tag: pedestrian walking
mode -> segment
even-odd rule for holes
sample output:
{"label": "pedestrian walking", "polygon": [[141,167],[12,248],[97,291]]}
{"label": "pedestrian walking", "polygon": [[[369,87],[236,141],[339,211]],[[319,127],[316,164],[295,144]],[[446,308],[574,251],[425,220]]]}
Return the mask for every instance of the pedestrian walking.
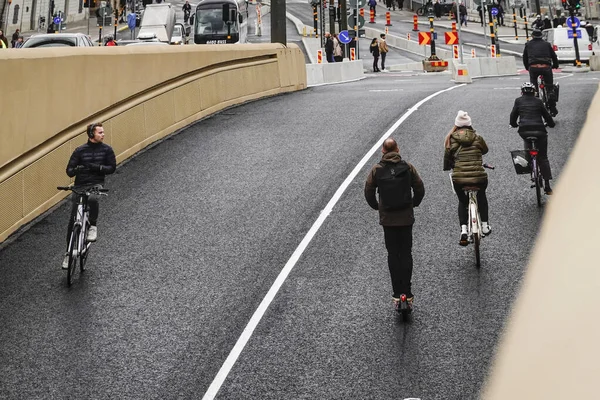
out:
{"label": "pedestrian walking", "polygon": [[440,0],[436,0],[433,7],[434,9],[434,14],[436,19],[439,20],[441,19],[442,15],[442,6],[439,1]]}
{"label": "pedestrian walking", "polygon": [[325,35],[325,50],[327,62],[334,62],[333,54],[334,50],[334,44],[330,32],[326,32]]}
{"label": "pedestrian walking", "polygon": [[540,31],[544,29],[544,23],[542,20],[540,15],[537,15],[536,18],[532,24],[533,29],[539,29]]}
{"label": "pedestrian walking", "polygon": [[387,11],[388,10],[392,10],[392,7],[395,12],[395,5],[394,0],[386,0]]}
{"label": "pedestrian walking", "polygon": [[4,34],[2,30],[0,30],[0,42],[3,42],[1,43],[0,44],[0,48],[8,48],[9,43],[8,39]]}
{"label": "pedestrian walking", "polygon": [[333,42],[334,46],[333,51],[333,57],[335,62],[342,62],[343,60],[343,50],[340,42],[339,41],[337,34],[334,33],[332,36],[333,36]]}
{"label": "pedestrian walking", "polygon": [[386,40],[386,35],[384,34],[380,34],[379,45],[379,49],[381,57],[381,70],[385,71],[385,64],[386,56],[389,50],[385,38]]}
{"label": "pedestrian walking", "polygon": [[17,39],[17,41],[15,43],[14,48],[22,48],[23,44],[24,44],[24,40],[23,36],[19,36]]}
{"label": "pedestrian walking", "polygon": [[379,58],[380,54],[379,45],[377,38],[373,38],[371,43],[370,46],[370,51],[373,56],[373,72],[381,72],[379,68],[378,67]]}
{"label": "pedestrian walking", "polygon": [[464,23],[465,28],[467,25],[467,10],[465,5],[464,4],[462,1],[459,7],[460,21],[461,27]]}
{"label": "pedestrian walking", "polygon": [[477,8],[478,14],[479,12],[480,21],[482,28],[484,25],[484,10],[480,4]]}
{"label": "pedestrian walking", "polygon": [[404,0],[398,0],[398,2],[399,10],[402,11],[403,9]]}
{"label": "pedestrian walking", "polygon": [[20,36],[20,30],[17,28],[13,34],[12,37],[11,43],[11,47],[13,47],[14,48],[19,36]]}
{"label": "pedestrian walking", "polygon": [[392,297],[394,305],[397,309],[400,302],[400,295],[405,294],[410,308],[415,298],[412,289],[412,273],[413,269],[412,248],[412,231],[415,220],[413,208],[419,206],[425,194],[424,185],[415,167],[401,158],[399,148],[396,141],[392,138],[387,138],[384,142],[382,148],[382,157],[379,163],[372,168],[367,177],[364,191],[366,200],[370,207],[378,211],[380,224],[383,228],[385,245],[388,253],[387,261],[392,283],[393,293]]}
{"label": "pedestrian walking", "polygon": [[369,0],[368,4],[369,4],[370,11],[372,11],[374,16],[376,16],[376,11],[377,1],[375,0]]}

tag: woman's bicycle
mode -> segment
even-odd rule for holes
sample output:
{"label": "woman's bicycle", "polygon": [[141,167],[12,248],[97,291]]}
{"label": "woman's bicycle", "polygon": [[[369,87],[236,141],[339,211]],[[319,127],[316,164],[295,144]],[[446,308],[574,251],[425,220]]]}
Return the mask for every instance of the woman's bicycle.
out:
{"label": "woman's bicycle", "polygon": [[[484,237],[482,223],[477,201],[477,192],[481,189],[477,186],[465,186],[461,189],[466,192],[469,200],[468,207],[468,212],[467,235],[469,242],[474,244],[476,262],[476,266],[479,268],[481,264],[480,249],[481,239]],[[483,164],[483,167],[489,169],[494,169],[496,168],[487,164]]]}
{"label": "woman's bicycle", "polygon": [[77,264],[79,264],[80,275],[84,272],[87,259],[92,242],[87,241],[87,237],[90,226],[89,215],[88,199],[90,195],[107,195],[108,189],[104,189],[97,186],[87,187],[77,187],[71,186],[69,187],[57,187],[58,190],[71,191],[77,196],[76,202],[77,207],[69,240],[67,251],[68,256],[67,281],[67,285],[70,287],[77,272]]}
{"label": "woman's bicycle", "polygon": [[532,135],[534,134],[532,131],[531,135],[524,138],[529,144],[527,151],[530,158],[529,165],[530,165],[531,183],[532,181],[531,188],[535,188],[536,194],[537,203],[538,207],[542,207],[542,195],[541,195],[543,188],[543,179],[540,168],[537,158],[539,151],[536,146],[537,137]]}

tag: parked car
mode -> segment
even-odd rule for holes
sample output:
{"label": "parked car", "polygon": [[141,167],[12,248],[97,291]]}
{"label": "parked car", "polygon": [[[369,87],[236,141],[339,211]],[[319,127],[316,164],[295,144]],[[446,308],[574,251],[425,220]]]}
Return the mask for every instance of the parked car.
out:
{"label": "parked car", "polygon": [[52,47],[94,47],[94,44],[88,36],[82,33],[53,33],[49,34],[36,34],[30,37],[24,44],[22,48]]}
{"label": "parked car", "polygon": [[[574,45],[574,39],[570,37],[572,29],[561,27],[547,29],[542,32],[542,38],[551,44],[555,52],[556,52],[559,63],[571,63],[575,61],[576,57]],[[581,62],[589,63],[589,59],[592,55],[592,44],[590,41],[587,31],[582,27],[577,29],[577,33],[579,56]]]}

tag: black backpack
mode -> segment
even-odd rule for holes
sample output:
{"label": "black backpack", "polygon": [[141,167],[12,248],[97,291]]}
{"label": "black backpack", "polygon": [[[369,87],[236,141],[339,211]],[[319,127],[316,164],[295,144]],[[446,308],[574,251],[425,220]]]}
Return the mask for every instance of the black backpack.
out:
{"label": "black backpack", "polygon": [[401,161],[398,163],[378,163],[382,166],[376,170],[375,177],[378,189],[379,197],[379,205],[382,210],[389,211],[404,209],[412,205],[412,187],[411,183],[412,179],[410,168],[406,162]]}

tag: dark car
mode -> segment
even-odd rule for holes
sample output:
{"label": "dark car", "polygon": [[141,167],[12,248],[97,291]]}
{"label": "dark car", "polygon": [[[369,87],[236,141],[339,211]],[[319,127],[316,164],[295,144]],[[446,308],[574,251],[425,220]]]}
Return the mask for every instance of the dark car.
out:
{"label": "dark car", "polygon": [[94,44],[88,36],[82,33],[53,33],[49,34],[37,34],[30,37],[24,44],[22,48],[54,47],[94,47]]}

